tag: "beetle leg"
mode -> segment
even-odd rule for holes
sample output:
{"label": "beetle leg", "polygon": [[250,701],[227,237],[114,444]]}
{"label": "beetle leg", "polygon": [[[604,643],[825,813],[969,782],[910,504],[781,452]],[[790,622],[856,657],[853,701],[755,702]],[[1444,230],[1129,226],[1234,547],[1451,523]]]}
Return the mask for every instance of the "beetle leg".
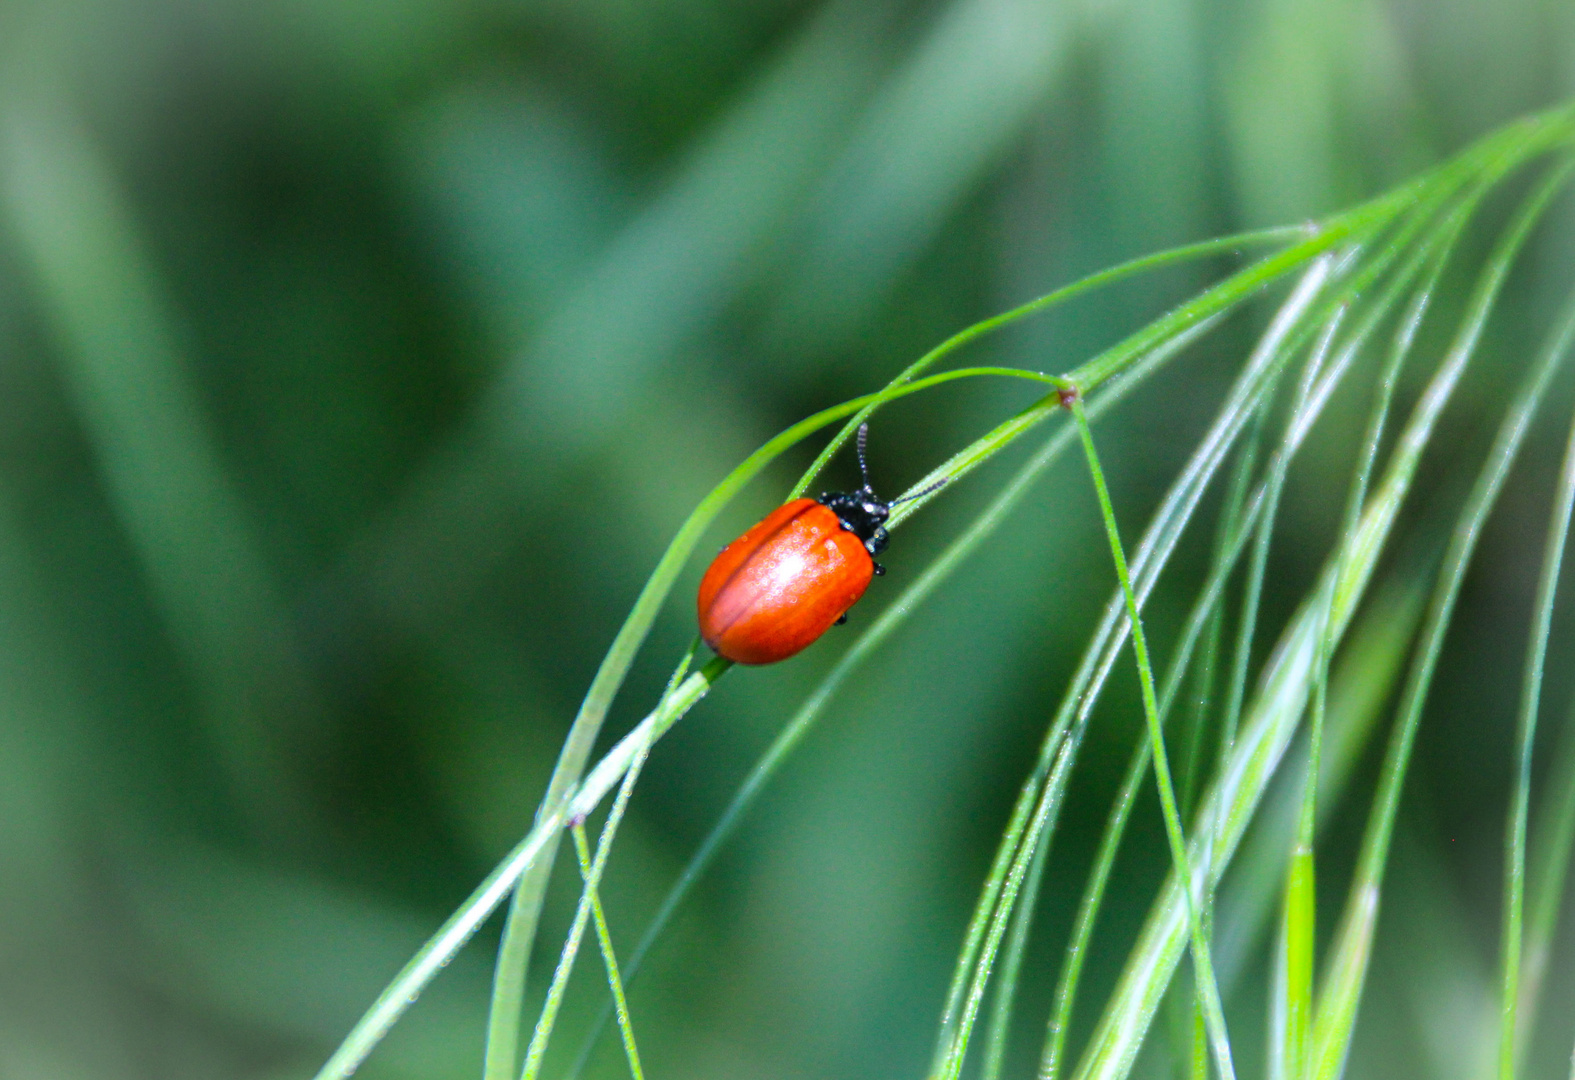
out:
{"label": "beetle leg", "polygon": [[834,625],[844,625],[848,621],[846,613],[844,613],[835,621]]}
{"label": "beetle leg", "polygon": [[873,565],[874,569],[873,570],[874,576],[884,576],[886,572],[885,568],[882,564],[874,563]]}

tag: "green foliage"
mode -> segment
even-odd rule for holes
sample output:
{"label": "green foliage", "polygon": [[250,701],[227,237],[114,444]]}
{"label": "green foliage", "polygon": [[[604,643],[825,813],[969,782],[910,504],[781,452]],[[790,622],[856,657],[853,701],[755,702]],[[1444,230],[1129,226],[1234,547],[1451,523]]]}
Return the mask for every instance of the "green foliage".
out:
{"label": "green foliage", "polygon": [[[1159,0],[1082,8],[1017,2],[583,5],[50,6],[23,1],[0,11],[0,410],[0,1071],[9,1076],[532,1077],[1244,1077],[1566,1076],[1573,1038],[1566,887],[1575,828],[1575,728],[1539,716],[1574,692],[1561,568],[1571,502],[1571,165],[1575,93],[1575,19],[1563,4]],[[890,573],[827,639],[788,665],[736,672],[695,641],[690,591],[709,550],[782,498],[843,485],[850,435],[869,418],[877,488],[929,493],[896,507]],[[576,963],[588,929],[601,962]]]}

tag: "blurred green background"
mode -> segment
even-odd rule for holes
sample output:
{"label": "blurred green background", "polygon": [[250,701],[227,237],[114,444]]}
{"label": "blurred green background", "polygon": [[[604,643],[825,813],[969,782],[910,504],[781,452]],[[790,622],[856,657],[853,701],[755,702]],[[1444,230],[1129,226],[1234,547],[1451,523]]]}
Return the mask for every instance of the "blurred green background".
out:
{"label": "blurred green background", "polygon": [[[396,968],[523,832],[582,691],[659,552],[697,499],[754,446],[806,413],[876,386],[930,344],[974,320],[1126,257],[1236,229],[1303,220],[1381,190],[1504,121],[1575,94],[1575,5],[1566,0],[803,0],[283,1],[11,0],[0,5],[0,1078],[309,1076]],[[920,1077],[953,955],[1012,794],[1112,579],[1081,465],[1073,458],[839,700],[690,902],[631,996],[653,1077]],[[1460,1054],[1496,949],[1498,870],[1514,696],[1560,424],[1545,424],[1479,556],[1409,789],[1392,903],[1355,1062],[1375,1075],[1468,1076]],[[847,637],[774,669],[736,672],[655,752],[604,890],[625,949],[755,757]],[[1119,507],[1135,532],[1202,428],[1252,329],[1242,324],[1172,369],[1101,427]],[[1136,724],[1134,688],[1119,679],[1058,837],[1022,1007],[1027,1028],[1040,1025],[1062,933]],[[488,928],[365,1067],[373,1077],[476,1076],[495,929]],[[916,398],[883,412],[870,443],[876,486],[891,495],[1031,397],[1021,386],[967,386]],[[1223,263],[1145,279],[993,341],[982,360],[1063,371],[1225,268]],[[1475,447],[1536,320],[1575,266],[1575,217],[1565,205],[1528,257],[1452,430]],[[1267,609],[1283,617],[1319,559],[1347,464],[1315,443],[1294,474]],[[1008,467],[995,463],[902,530],[855,629],[981,507]],[[1166,864],[1156,811],[1145,805],[1089,978],[1097,1003]],[[608,724],[610,740],[646,708],[693,630],[691,567]],[[730,509],[705,551],[770,507],[814,448],[803,448]],[[563,1025],[567,1053],[605,990],[586,956]],[[557,875],[547,939],[567,925],[572,873]],[[1242,990],[1240,1040],[1254,1046],[1262,992]],[[1549,696],[1558,728],[1572,687],[1555,659]],[[616,1040],[604,1038],[591,1074],[623,1074]],[[1158,637],[1182,600],[1158,596]],[[556,949],[537,953],[538,993]]]}

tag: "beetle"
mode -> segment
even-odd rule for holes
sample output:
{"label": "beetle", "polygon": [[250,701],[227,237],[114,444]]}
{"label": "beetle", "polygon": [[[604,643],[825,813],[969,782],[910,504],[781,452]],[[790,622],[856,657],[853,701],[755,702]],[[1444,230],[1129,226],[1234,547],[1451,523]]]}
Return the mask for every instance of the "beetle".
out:
{"label": "beetle", "polygon": [[704,574],[696,597],[701,638],[721,657],[745,665],[769,664],[791,657],[819,638],[831,626],[845,621],[847,610],[861,598],[873,578],[886,572],[873,558],[885,549],[889,539],[884,526],[893,505],[933,492],[945,479],[911,496],[888,503],[877,497],[870,483],[865,454],[868,424],[859,427],[856,448],[864,486],[852,493],[823,493],[819,499],[797,498],[777,508],[721,551]]}

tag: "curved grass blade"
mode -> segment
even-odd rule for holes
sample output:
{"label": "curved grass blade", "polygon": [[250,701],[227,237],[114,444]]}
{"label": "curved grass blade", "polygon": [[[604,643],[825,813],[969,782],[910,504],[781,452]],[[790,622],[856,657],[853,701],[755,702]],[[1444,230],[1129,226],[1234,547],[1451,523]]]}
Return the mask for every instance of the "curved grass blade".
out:
{"label": "curved grass blade", "polygon": [[[942,1074],[962,1064],[957,1045],[964,1045],[973,1019],[964,1020],[980,999],[994,963],[994,950],[981,948],[987,928],[1011,912],[996,912],[1008,866],[1024,841],[1028,810],[1039,800],[1039,783],[1054,795],[1053,811],[1058,811],[1088,720],[1128,634],[1124,598],[1119,589],[1107,604],[1105,613],[1041,746],[1041,755],[1020,793],[965,938],[942,1017],[934,1072]],[[1266,331],[1205,437],[1157,511],[1131,565],[1140,605],[1147,598],[1217,468],[1257,406],[1288,352],[1282,348],[1320,294],[1333,267],[1327,256],[1308,269]]]}
{"label": "curved grass blade", "polygon": [[[1180,809],[1170,779],[1163,741],[1164,713],[1154,706],[1152,680],[1126,574],[1115,520],[1086,421],[1080,425],[1118,571],[1134,625],[1134,652],[1138,655],[1140,677],[1144,685],[1144,707],[1150,733],[1149,755],[1153,763],[1176,871],[1183,880],[1192,882]],[[1231,1077],[1234,1073],[1217,982],[1214,975],[1207,926],[1201,915],[1206,898],[1195,900],[1188,895],[1188,915],[1198,1002],[1220,1076]],[[1347,348],[1323,385],[1326,391],[1318,398],[1318,408],[1309,408],[1310,399],[1348,308],[1341,306],[1330,315],[1306,364],[1287,440],[1298,445],[1311,424],[1306,415],[1317,413],[1354,356],[1360,341]],[[1269,514],[1273,512],[1291,454],[1278,454],[1264,492]],[[1169,711],[1170,697],[1185,671],[1177,671],[1169,682],[1165,712]],[[1202,621],[1194,619],[1186,645],[1189,653]],[[1223,573],[1216,579],[1215,590],[1224,584]],[[1260,521],[1259,537],[1265,535]]]}
{"label": "curved grass blade", "polygon": [[[562,804],[536,824],[390,982],[341,1045],[316,1074],[315,1080],[340,1080],[351,1075],[409,1006],[505,899],[525,869],[540,857],[548,842],[569,820]],[[730,664],[718,657],[679,683],[672,693],[641,724],[648,730],[666,730],[700,700]],[[610,784],[595,794],[598,802],[610,789]],[[588,778],[578,791],[586,790],[592,779]]]}
{"label": "curved grass blade", "polygon": [[[1126,601],[1134,651],[1139,673],[1143,707],[1149,735],[1151,757],[1176,873],[1185,883],[1193,880],[1182,823],[1170,772],[1141,618],[1122,546],[1115,515],[1082,402],[1074,399],[1072,404],[1099,501],[1118,576]],[[1196,980],[1216,1065],[1223,1080],[1234,1080],[1234,1064],[1205,928],[1198,916],[1198,902],[1189,885],[1184,891]]]}
{"label": "curved grass blade", "polygon": [[[525,1058],[521,1080],[535,1080],[540,1071],[553,1027],[577,956],[580,943],[592,909],[598,906],[598,886],[610,855],[612,842],[626,810],[639,774],[650,751],[651,739],[647,737],[641,741],[623,777],[619,790],[599,838],[594,860],[585,867],[582,895]],[[583,850],[583,817],[571,817],[571,828]],[[692,645],[690,655],[696,650]]]}
{"label": "curved grass blade", "polygon": [[[1163,722],[1194,644],[1210,611],[1217,608],[1227,581],[1272,499],[1272,487],[1304,440],[1365,335],[1378,321],[1367,317],[1364,331],[1358,334],[1313,391],[1303,395],[1302,407],[1288,426],[1283,442],[1271,459],[1266,478],[1257,485],[1240,520],[1225,533],[1226,540],[1200,598],[1184,629],[1169,671],[1160,711]],[[1039,1066],[1042,1080],[1054,1080],[1064,1053],[1064,1043],[1084,959],[1105,888],[1142,775],[1148,766],[1150,746],[1145,740],[1136,749],[1110,815],[1095,864],[1081,902],[1056,992],[1056,1000]],[[1253,455],[1250,446],[1238,471],[1243,479],[1250,469]],[[1399,292],[1392,287],[1376,306],[1386,310]],[[1229,743],[1221,746],[1222,759],[1229,753]],[[1410,274],[1402,274],[1402,287]]]}
{"label": "curved grass blade", "polygon": [[[1222,873],[1293,734],[1306,703],[1321,613],[1305,605],[1287,628],[1266,669],[1255,705],[1225,769],[1200,813],[1218,813],[1215,834],[1193,842],[1214,851],[1208,867],[1211,886]],[[1476,308],[1416,406],[1380,488],[1364,512],[1361,529],[1324,572],[1334,578],[1334,599],[1328,623],[1336,641],[1342,636],[1410,486],[1420,455],[1476,344],[1489,301],[1495,294],[1518,241],[1500,251],[1479,286]],[[1172,874],[1159,897],[1077,1073],[1079,1080],[1113,1080],[1127,1074],[1185,944],[1180,882]],[[1316,1049],[1323,1016],[1321,1002],[1313,1040]]]}
{"label": "curved grass blade", "polygon": [[[1316,1012],[1309,1075],[1317,1080],[1332,1080],[1342,1073],[1365,977],[1394,820],[1415,734],[1458,591],[1483,521],[1492,506],[1549,379],[1575,335],[1575,307],[1556,330],[1507,411],[1493,447],[1457,525],[1417,649],[1374,801],[1358,864]],[[1564,160],[1526,198],[1485,265],[1436,381],[1416,408],[1436,415],[1476,346],[1507,274],[1531,229],[1568,178],[1575,161]],[[1404,437],[1395,455],[1413,469],[1426,441]]]}
{"label": "curved grass blade", "polygon": [[[1094,925],[1130,812],[1143,778],[1148,769],[1151,745],[1146,738],[1140,739],[1114,801],[1074,923],[1056,986],[1055,997],[1038,1068],[1039,1080],[1056,1080],[1064,1053],[1066,1036],[1083,964]],[[1185,675],[1198,632],[1210,635],[1204,650],[1218,643],[1213,638],[1225,588],[1242,550],[1241,540],[1253,526],[1250,515],[1244,522],[1242,501],[1255,457],[1255,447],[1250,440],[1237,463],[1210,574],[1200,593],[1167,672],[1160,709],[1161,723],[1167,721],[1173,698]]]}
{"label": "curved grass blade", "polygon": [[[1051,810],[1058,810],[1084,730],[1128,632],[1123,595],[1118,591],[1110,601],[1045,737],[1039,757],[1019,795],[966,934],[942,1015],[933,1072],[939,1076],[960,1065],[957,1044],[966,1044],[968,1028],[963,1022],[968,1000],[977,1003],[993,965],[993,953],[981,948],[993,920],[1008,870],[1022,842],[1031,808],[1040,801],[1040,784],[1055,796]],[[1235,383],[1215,421],[1157,511],[1131,564],[1139,604],[1144,603],[1211,479],[1284,358],[1282,346],[1320,294],[1332,269],[1332,260],[1325,256],[1314,263],[1281,307]]]}
{"label": "curved grass blade", "polygon": [[[931,349],[893,379],[889,386],[905,385],[951,353],[1025,318],[1042,313],[1082,295],[1149,271],[1223,254],[1240,252],[1243,248],[1284,243],[1308,236],[1307,226],[1290,226],[1248,232],[1182,246],[1134,259],[1091,275],[961,330]],[[803,495],[816,478],[877,406],[872,403],[852,416],[815,459],[788,494],[790,499]],[[1143,356],[1151,355],[1163,348],[1162,342]]]}

